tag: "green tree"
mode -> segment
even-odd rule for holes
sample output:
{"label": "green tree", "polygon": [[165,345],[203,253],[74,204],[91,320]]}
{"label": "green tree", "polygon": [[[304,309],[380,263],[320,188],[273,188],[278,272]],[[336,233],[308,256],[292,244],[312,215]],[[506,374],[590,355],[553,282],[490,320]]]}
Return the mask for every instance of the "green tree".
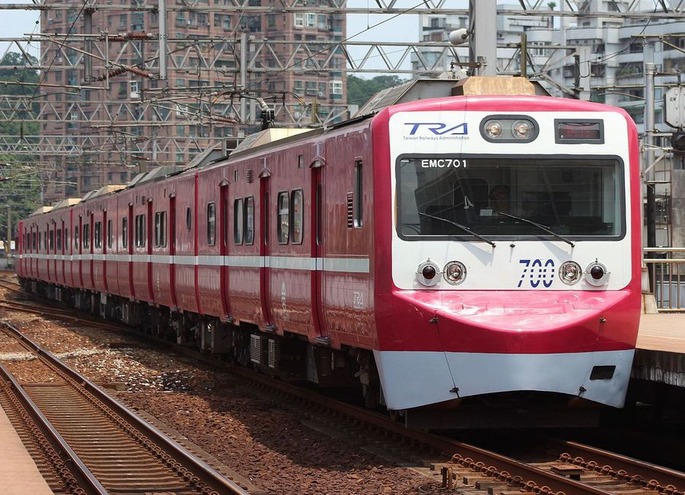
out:
{"label": "green tree", "polygon": [[27,63],[35,66],[39,62],[28,54],[28,61],[20,53],[8,52],[0,61],[0,95],[8,97],[0,99],[0,108],[4,115],[12,116],[9,121],[0,121],[0,134],[9,136],[22,137],[26,135],[37,135],[39,131],[39,123],[29,116],[37,115],[39,111],[39,104],[33,97],[39,93],[38,86],[40,75],[36,70],[26,68]]}
{"label": "green tree", "polygon": [[365,79],[350,75],[347,79],[347,92],[348,94],[347,103],[353,105],[355,104],[361,106],[367,102],[373,95],[382,90],[399,85],[407,81],[396,76],[377,76],[372,79]]}
{"label": "green tree", "polygon": [[7,239],[7,215],[9,210],[13,232],[8,236],[13,239],[18,219],[25,218],[40,205],[41,178],[37,165],[40,157],[25,154],[11,153],[23,142],[27,142],[39,135],[40,127],[36,117],[40,110],[40,104],[34,96],[39,94],[38,84],[40,79],[40,73],[26,66],[36,66],[38,61],[30,55],[28,60],[18,53],[8,52],[0,61],[0,117],[0,161],[0,205],[5,207],[0,209],[0,239]]}

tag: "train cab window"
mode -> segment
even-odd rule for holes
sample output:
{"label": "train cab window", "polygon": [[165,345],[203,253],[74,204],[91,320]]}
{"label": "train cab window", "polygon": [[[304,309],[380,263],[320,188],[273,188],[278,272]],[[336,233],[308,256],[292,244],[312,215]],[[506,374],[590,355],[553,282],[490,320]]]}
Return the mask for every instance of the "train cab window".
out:
{"label": "train cab window", "polygon": [[244,243],[247,245],[251,245],[254,243],[255,221],[255,202],[254,197],[246,197],[245,200],[245,214]]}
{"label": "train cab window", "polygon": [[121,240],[122,245],[123,249],[128,247],[128,220],[127,216],[122,218]]}
{"label": "train cab window", "polygon": [[134,245],[138,248],[146,246],[146,218],[144,214],[140,214],[135,216]]}
{"label": "train cab window", "polygon": [[216,242],[216,206],[214,202],[212,202],[207,204],[207,242],[209,246],[214,246]]}
{"label": "train cab window", "polygon": [[99,222],[95,222],[94,229],[94,248],[99,249],[103,248],[102,247],[102,221],[97,221]]}
{"label": "train cab window", "polygon": [[155,247],[166,247],[167,243],[167,234],[166,236],[167,228],[167,215],[166,211],[160,211],[155,213]]}
{"label": "train cab window", "polygon": [[239,245],[243,243],[244,223],[244,213],[243,209],[244,203],[244,198],[234,199],[233,211],[234,213],[233,226],[234,224],[234,234],[233,238],[236,245]]}
{"label": "train cab window", "polygon": [[301,244],[303,240],[303,222],[304,218],[303,197],[303,191],[299,189],[291,192],[290,210],[291,214],[291,223],[290,221],[291,229],[291,242],[295,244]]}
{"label": "train cab window", "polygon": [[596,236],[619,238],[625,234],[626,212],[624,188],[624,165],[619,159],[612,157],[577,156],[551,157],[446,157],[419,156],[399,158],[396,170],[396,198],[398,213],[397,233],[402,238],[413,240],[427,236],[438,239],[472,240],[477,235],[490,239],[505,236],[520,238],[591,238]]}
{"label": "train cab window", "polygon": [[278,217],[277,222],[277,236],[279,244],[284,244],[288,243],[290,230],[289,225],[290,218],[289,207],[289,191],[285,191],[278,194],[277,207],[278,208],[277,213]]}

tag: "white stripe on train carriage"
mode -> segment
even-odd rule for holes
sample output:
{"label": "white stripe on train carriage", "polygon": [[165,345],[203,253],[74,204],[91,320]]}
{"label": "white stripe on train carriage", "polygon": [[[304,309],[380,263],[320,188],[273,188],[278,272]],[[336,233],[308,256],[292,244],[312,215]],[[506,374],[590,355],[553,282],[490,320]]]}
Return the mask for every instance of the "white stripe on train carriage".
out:
{"label": "white stripe on train carriage", "polygon": [[106,261],[110,263],[151,263],[168,265],[172,264],[188,266],[225,266],[239,268],[258,268],[265,267],[273,269],[280,269],[300,271],[313,271],[359,273],[370,273],[370,261],[369,257],[351,258],[342,258],[326,257],[322,258],[300,257],[272,256],[263,257],[259,256],[218,256],[208,255],[192,256],[178,255],[114,254],[49,255],[32,253],[20,254],[20,259],[30,259],[48,261],[67,261],[71,262],[86,261]]}

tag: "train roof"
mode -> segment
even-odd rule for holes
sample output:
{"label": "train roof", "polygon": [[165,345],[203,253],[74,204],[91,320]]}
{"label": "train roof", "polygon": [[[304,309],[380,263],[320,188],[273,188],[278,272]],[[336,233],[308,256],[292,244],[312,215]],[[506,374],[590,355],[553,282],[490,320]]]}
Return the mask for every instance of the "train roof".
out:
{"label": "train roof", "polygon": [[233,153],[239,153],[264,145],[268,144],[297,135],[313,131],[309,128],[269,128],[250,135],[244,138],[233,151]]}
{"label": "train roof", "polygon": [[484,77],[472,76],[467,78],[421,79],[415,79],[394,87],[385,89],[377,93],[365,104],[358,111],[353,117],[359,117],[374,114],[389,106],[419,100],[454,96],[479,95],[548,95],[548,92],[537,83],[521,77],[505,76]]}
{"label": "train roof", "polygon": [[66,208],[74,205],[79,203],[82,199],[80,198],[67,198],[58,202],[53,205],[52,209],[57,209]]}
{"label": "train roof", "polygon": [[54,208],[51,206],[41,206],[31,213],[29,216],[34,216],[43,214],[51,211]]}
{"label": "train roof", "polygon": [[141,173],[135,176],[125,187],[131,188],[144,183],[163,179],[173,175],[179,174],[188,168],[187,166],[176,166],[170,165],[168,166],[161,166],[154,168],[147,172]]}

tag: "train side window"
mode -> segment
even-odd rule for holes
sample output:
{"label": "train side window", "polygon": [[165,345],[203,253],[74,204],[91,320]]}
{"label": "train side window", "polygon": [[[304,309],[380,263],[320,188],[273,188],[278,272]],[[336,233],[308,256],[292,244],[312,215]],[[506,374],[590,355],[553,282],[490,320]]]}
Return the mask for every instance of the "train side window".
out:
{"label": "train side window", "polygon": [[278,210],[277,231],[278,240],[279,244],[287,244],[289,239],[289,222],[290,218],[289,209],[289,191],[278,192],[278,197],[277,206]]}
{"label": "train side window", "polygon": [[215,245],[216,239],[216,207],[214,202],[212,202],[207,204],[207,242],[209,246]]}
{"label": "train side window", "polygon": [[95,223],[94,230],[94,246],[97,250],[102,248],[102,223],[103,222],[99,221]]}
{"label": "train side window", "polygon": [[300,189],[292,191],[291,196],[290,213],[291,211],[291,241],[295,244],[301,244],[303,240],[303,191]]}
{"label": "train side window", "polygon": [[127,248],[128,244],[128,218],[123,216],[122,221],[122,231],[121,229],[122,235],[121,239],[122,241],[122,246],[123,248]]}
{"label": "train side window", "polygon": [[74,245],[75,251],[79,252],[80,244],[80,236],[79,227],[75,225],[74,230]]}
{"label": "train side window", "polygon": [[35,231],[33,232],[32,233],[32,249],[35,253],[37,249],[37,236]]}
{"label": "train side window", "polygon": [[67,227],[64,227],[64,231],[63,235],[64,239],[64,244],[65,250],[69,251],[68,250],[69,246],[69,231]]}
{"label": "train side window", "polygon": [[356,160],[354,170],[354,192],[352,200],[352,206],[348,205],[348,210],[352,215],[351,222],[347,222],[354,228],[361,228],[363,224],[362,219],[363,192],[362,169],[362,160]]}
{"label": "train side window", "polygon": [[146,220],[145,215],[141,214],[142,215],[136,215],[135,220],[135,233],[134,231],[135,245],[137,247],[145,247],[146,243],[146,227],[145,229]]}
{"label": "train side window", "polygon": [[167,238],[166,234],[167,228],[167,224],[166,211],[160,211],[155,213],[155,247],[166,247],[167,243]]}
{"label": "train side window", "polygon": [[191,209],[192,208],[188,207],[186,209],[186,227],[187,231],[190,231],[192,226],[192,214]]}
{"label": "train side window", "polygon": [[90,225],[88,224],[84,224],[83,226],[83,230],[82,234],[83,234],[82,240],[83,248],[85,249],[89,249],[90,247]]}
{"label": "train side window", "polygon": [[234,243],[238,245],[243,243],[244,219],[244,213],[243,209],[244,205],[244,198],[234,199],[234,204],[233,208],[234,216],[233,222],[234,228]]}
{"label": "train side window", "polygon": [[245,245],[252,245],[254,242],[254,232],[255,204],[254,197],[249,197],[245,199],[245,217],[244,240]]}
{"label": "train side window", "polygon": [[54,249],[54,232],[53,230],[49,230],[49,250],[51,253]]}
{"label": "train side window", "polygon": [[59,252],[61,252],[62,248],[62,232],[61,228],[58,228],[56,231],[56,247]]}
{"label": "train side window", "polygon": [[109,250],[113,247],[113,223],[111,219],[109,219],[107,223],[107,246]]}

